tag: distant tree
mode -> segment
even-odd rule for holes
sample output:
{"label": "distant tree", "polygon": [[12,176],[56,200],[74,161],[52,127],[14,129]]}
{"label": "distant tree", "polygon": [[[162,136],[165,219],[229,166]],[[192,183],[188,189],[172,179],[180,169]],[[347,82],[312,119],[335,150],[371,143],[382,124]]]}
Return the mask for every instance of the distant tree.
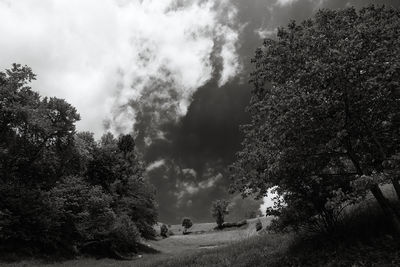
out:
{"label": "distant tree", "polygon": [[164,224],[162,224],[160,228],[160,234],[162,237],[167,238],[168,236],[168,227]]}
{"label": "distant tree", "polygon": [[184,218],[182,221],[182,225],[184,228],[184,233],[186,233],[188,229],[192,227],[193,223],[191,219],[189,218]]}
{"label": "distant tree", "polygon": [[228,205],[229,207],[230,202],[225,200],[217,200],[212,203],[211,212],[212,216],[216,219],[216,222],[218,226],[221,230],[224,222],[225,215],[229,214]]}
{"label": "distant tree", "polygon": [[393,224],[396,233],[400,236],[400,220],[379,187],[380,183],[391,182],[400,196],[399,176],[388,176],[383,167],[400,149],[400,139],[398,119],[400,110],[399,92],[400,78],[400,39],[399,31],[400,11],[371,6],[357,11],[353,8],[336,11],[320,10],[314,17],[299,24],[292,22],[287,27],[278,29],[277,39],[266,39],[262,47],[257,49],[253,61],[255,69],[252,74],[253,94],[249,109],[252,119],[249,125],[244,126],[245,138],[242,149],[237,155],[237,162],[232,166],[233,190],[246,195],[256,193],[261,197],[266,195],[268,188],[276,186],[276,191],[284,201],[278,202],[274,215],[279,215],[292,225],[301,222],[314,222],[317,217],[328,232],[333,230],[343,203],[356,201],[370,191]]}

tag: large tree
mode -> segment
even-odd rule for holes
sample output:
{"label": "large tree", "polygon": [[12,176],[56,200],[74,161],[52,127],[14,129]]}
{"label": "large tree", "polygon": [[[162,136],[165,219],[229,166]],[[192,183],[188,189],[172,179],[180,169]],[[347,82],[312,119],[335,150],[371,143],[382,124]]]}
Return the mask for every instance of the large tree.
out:
{"label": "large tree", "polygon": [[[0,250],[7,249],[12,250],[25,246],[34,249],[43,248],[47,249],[54,248],[59,240],[58,233],[54,230],[54,214],[47,200],[47,190],[54,186],[64,173],[69,152],[73,144],[75,129],[75,122],[80,119],[76,109],[62,99],[42,97],[28,86],[35,76],[29,67],[14,64],[12,68],[0,73]],[[44,231],[48,235],[43,235]]]}
{"label": "large tree", "polygon": [[358,11],[352,8],[337,11],[321,10],[314,17],[299,24],[293,22],[278,31],[276,39],[266,39],[262,47],[257,49],[253,61],[255,69],[252,74],[253,96],[248,109],[252,117],[251,124],[244,126],[245,138],[243,146],[233,166],[233,189],[240,191],[244,194],[257,193],[262,197],[270,187],[277,186],[277,191],[283,197],[285,209],[298,210],[292,214],[315,219],[315,215],[321,215],[329,230],[334,222],[334,207],[329,204],[332,199],[345,198],[365,189],[371,192],[392,222],[396,233],[400,234],[400,223],[395,211],[380,189],[379,183],[391,180],[399,194],[398,177],[388,177],[383,167],[399,152],[400,140],[398,119],[400,108],[398,96],[400,77],[400,11],[371,6]]}
{"label": "large tree", "polygon": [[136,225],[143,237],[148,238],[154,238],[155,234],[153,227],[157,222],[157,205],[155,199],[155,190],[144,177],[144,169],[137,153],[134,140],[131,135],[121,135],[117,140],[111,133],[107,133],[102,136],[100,143],[94,151],[93,159],[88,164],[87,173],[87,177],[90,183],[102,186],[104,190],[111,194],[114,198],[114,210],[119,214],[123,213],[129,216]]}

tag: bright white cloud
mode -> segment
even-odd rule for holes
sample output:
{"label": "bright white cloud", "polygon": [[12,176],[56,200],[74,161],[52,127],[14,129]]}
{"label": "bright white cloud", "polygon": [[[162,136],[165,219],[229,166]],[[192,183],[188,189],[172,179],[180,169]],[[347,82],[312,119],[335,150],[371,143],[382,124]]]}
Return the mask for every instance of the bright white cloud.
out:
{"label": "bright white cloud", "polygon": [[260,28],[256,29],[255,28],[255,33],[262,39],[268,38],[272,37],[277,34],[277,29],[271,30]]}
{"label": "bright white cloud", "polygon": [[[111,130],[115,132],[125,132],[130,131],[136,116],[135,110],[128,105],[132,100],[137,101],[147,89],[151,87],[155,80],[169,84],[179,95],[178,99],[170,103],[177,111],[177,116],[185,114],[194,92],[211,78],[213,71],[211,57],[216,41],[222,46],[220,53],[223,63],[219,85],[223,85],[239,71],[239,64],[236,50],[238,39],[238,34],[234,26],[236,10],[228,1],[206,0],[181,1],[175,0],[105,0],[101,1],[91,0],[43,0],[39,1],[27,0],[12,1],[0,0],[0,69],[9,68],[13,62],[29,65],[38,76],[38,80],[33,84],[34,89],[39,90],[42,94],[64,98],[76,107],[82,116],[82,121],[78,123],[78,129],[94,131],[97,136],[103,131],[103,121],[107,119]],[[159,88],[157,92],[165,98],[169,97],[166,88]]]}
{"label": "bright white cloud", "polygon": [[165,165],[165,160],[163,159],[159,160],[158,160],[151,163],[147,166],[146,171],[148,171],[148,172],[161,167],[161,166]]}
{"label": "bright white cloud", "polygon": [[289,5],[293,3],[299,1],[297,0],[277,0],[277,4],[281,6]]}

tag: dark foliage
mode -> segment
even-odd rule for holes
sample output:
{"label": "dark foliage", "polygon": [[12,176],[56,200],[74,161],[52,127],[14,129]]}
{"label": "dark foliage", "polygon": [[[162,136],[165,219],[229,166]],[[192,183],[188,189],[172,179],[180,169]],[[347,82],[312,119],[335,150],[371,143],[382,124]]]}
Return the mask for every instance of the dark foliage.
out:
{"label": "dark foliage", "polygon": [[183,234],[187,234],[188,232],[187,230],[193,226],[193,223],[191,219],[186,217],[186,219],[185,217],[182,221],[182,226],[184,227],[184,231]]}
{"label": "dark foliage", "polygon": [[73,255],[81,252],[103,257],[109,256],[121,259],[137,251],[137,245],[141,236],[147,238],[154,237],[153,225],[157,219],[156,204],[154,198],[154,190],[144,179],[142,166],[135,151],[135,144],[131,135],[121,135],[118,140],[110,133],[105,134],[99,143],[95,141],[92,132],[75,133],[75,122],[80,119],[76,109],[63,100],[55,98],[43,98],[29,87],[27,83],[36,78],[30,68],[15,64],[11,69],[0,73],[0,250],[0,254],[15,253],[38,255],[51,254],[60,256]]}
{"label": "dark foliage", "polygon": [[400,113],[400,103],[397,92],[400,80],[399,34],[400,14],[398,10],[371,6],[358,11],[352,8],[337,11],[321,9],[314,17],[299,24],[294,21],[278,30],[277,39],[266,39],[262,47],[256,50],[252,78],[254,87],[252,99],[248,109],[252,118],[251,123],[243,127],[245,135],[242,149],[237,155],[237,160],[232,167],[233,184],[231,190],[240,192],[244,195],[257,194],[262,198],[272,186],[278,195],[276,207],[267,211],[269,215],[279,216],[281,228],[297,229],[311,226],[318,230],[329,232],[335,231],[341,213],[347,205],[357,202],[369,192],[375,197],[387,217],[392,221],[394,232],[400,235],[400,220],[378,185],[390,182],[400,194],[399,176],[393,174],[398,166],[395,162],[400,149],[400,133],[396,118]]}

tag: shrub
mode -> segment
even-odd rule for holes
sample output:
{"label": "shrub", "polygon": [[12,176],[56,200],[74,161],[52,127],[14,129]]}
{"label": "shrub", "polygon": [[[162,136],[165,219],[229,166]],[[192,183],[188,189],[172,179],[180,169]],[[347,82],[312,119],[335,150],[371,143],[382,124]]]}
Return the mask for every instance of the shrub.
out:
{"label": "shrub", "polygon": [[0,187],[0,251],[8,253],[13,252],[20,252],[29,254],[58,252],[59,251],[65,253],[64,248],[68,246],[64,242],[68,243],[69,237],[68,232],[59,232],[60,221],[54,208],[50,206],[47,198],[47,194],[39,190],[17,185],[3,183]]}
{"label": "shrub", "polygon": [[111,196],[103,191],[100,186],[93,186],[84,181],[81,177],[71,176],[65,178],[54,187],[50,192],[50,201],[54,210],[57,210],[57,216],[60,226],[60,232],[69,234],[69,237],[63,241],[71,247],[77,246],[85,253],[100,256],[106,256],[118,258],[122,258],[121,253],[125,254],[136,251],[136,244],[139,242],[140,234],[135,224],[127,214],[115,214],[111,207],[113,201]]}
{"label": "shrub", "polygon": [[128,215],[124,214],[125,215],[118,216],[114,223],[111,231],[109,235],[112,241],[111,247],[116,251],[124,253],[136,252],[136,248],[137,244],[140,240],[140,234],[136,226],[132,221]]}
{"label": "shrub", "polygon": [[184,233],[186,233],[188,229],[192,227],[193,224],[191,219],[189,218],[184,218],[182,221],[182,225],[184,228]]}
{"label": "shrub", "polygon": [[164,224],[163,224],[160,229],[160,234],[162,237],[167,238],[168,236],[168,227]]}

